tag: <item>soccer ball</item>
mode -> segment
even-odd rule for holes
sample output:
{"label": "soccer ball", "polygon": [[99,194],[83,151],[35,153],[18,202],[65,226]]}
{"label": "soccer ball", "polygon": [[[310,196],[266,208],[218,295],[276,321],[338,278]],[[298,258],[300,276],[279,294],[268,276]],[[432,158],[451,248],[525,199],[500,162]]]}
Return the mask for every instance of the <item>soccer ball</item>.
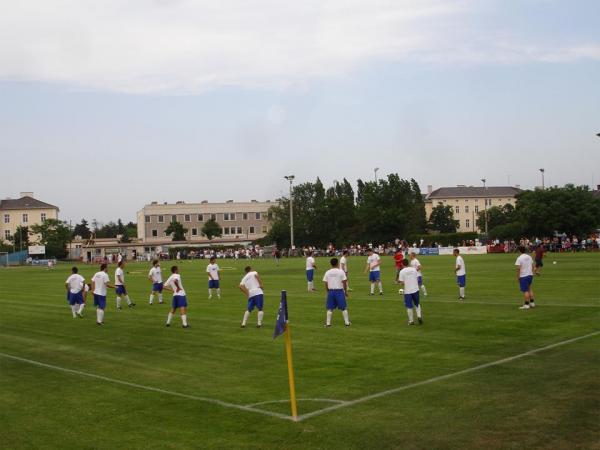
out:
{"label": "soccer ball", "polygon": [[558,263],[555,261],[553,261],[553,264],[555,265]]}
{"label": "soccer ball", "polygon": [[402,289],[399,289],[398,293],[402,295],[404,292],[405,291],[401,288]]}

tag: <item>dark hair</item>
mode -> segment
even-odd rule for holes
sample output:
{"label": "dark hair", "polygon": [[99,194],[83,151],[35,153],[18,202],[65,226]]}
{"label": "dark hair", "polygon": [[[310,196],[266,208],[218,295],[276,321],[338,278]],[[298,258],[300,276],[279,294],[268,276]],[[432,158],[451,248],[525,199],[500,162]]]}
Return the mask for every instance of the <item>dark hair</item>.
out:
{"label": "dark hair", "polygon": [[244,270],[246,272],[244,273],[248,273],[252,270],[251,266],[246,266]]}
{"label": "dark hair", "polygon": [[78,268],[76,267],[72,267],[72,272],[73,274],[77,274],[78,272]]}
{"label": "dark hair", "polygon": [[152,263],[155,267],[156,263],[157,265],[159,261],[156,259],[154,259]]}
{"label": "dark hair", "polygon": [[348,250],[343,250],[343,255],[347,255],[349,253]]}
{"label": "dark hair", "polygon": [[519,249],[520,253],[525,253],[526,251],[526,250],[525,246],[521,245],[520,247],[519,245]]}
{"label": "dark hair", "polygon": [[103,271],[107,269],[107,264],[103,263],[102,265],[101,263],[100,270]]}
{"label": "dark hair", "polygon": [[172,266],[171,269],[171,273],[175,273],[178,269],[178,266]]}
{"label": "dark hair", "polygon": [[211,256],[209,260],[209,261],[213,261],[217,259],[213,256]]}
{"label": "dark hair", "polygon": [[337,267],[339,263],[338,258],[333,257],[330,261],[331,266],[333,267]]}
{"label": "dark hair", "polygon": [[118,262],[118,267],[121,267],[123,265],[124,261],[125,260],[122,260]]}
{"label": "dark hair", "polygon": [[408,267],[409,263],[408,259],[403,259],[402,262],[403,265],[407,267]]}
{"label": "dark hair", "polygon": [[460,250],[458,248],[454,248],[453,253],[460,253]]}

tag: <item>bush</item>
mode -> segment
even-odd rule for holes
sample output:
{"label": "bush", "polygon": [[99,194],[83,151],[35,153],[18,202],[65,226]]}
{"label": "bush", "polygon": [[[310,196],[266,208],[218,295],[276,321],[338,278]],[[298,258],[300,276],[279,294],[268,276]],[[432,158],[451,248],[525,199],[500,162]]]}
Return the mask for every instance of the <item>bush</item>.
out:
{"label": "bush", "polygon": [[477,239],[480,235],[475,232],[467,232],[465,233],[451,233],[429,234],[420,234],[410,235],[407,240],[410,246],[411,245],[416,242],[418,246],[421,239],[425,240],[423,246],[427,247],[432,245],[434,243],[444,246],[454,246],[458,244],[462,244],[463,241],[468,241]]}
{"label": "bush", "polygon": [[503,240],[512,239],[518,241],[523,234],[524,229],[522,224],[516,222],[506,224],[504,225],[500,225],[495,227],[489,231],[489,235],[491,239],[496,239]]}

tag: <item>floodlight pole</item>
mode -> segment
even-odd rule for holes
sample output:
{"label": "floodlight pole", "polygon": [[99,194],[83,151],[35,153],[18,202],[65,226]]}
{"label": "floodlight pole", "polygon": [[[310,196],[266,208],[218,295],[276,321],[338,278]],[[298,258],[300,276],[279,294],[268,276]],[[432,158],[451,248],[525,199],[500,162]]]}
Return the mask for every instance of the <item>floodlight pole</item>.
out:
{"label": "floodlight pole", "polygon": [[545,170],[544,168],[540,168],[539,171],[541,172],[542,182],[542,188],[544,191],[545,187],[545,182],[544,178]]}
{"label": "floodlight pole", "polygon": [[377,166],[376,168],[374,168],[375,181],[377,184],[378,180],[377,173],[378,173],[379,169]]}
{"label": "floodlight pole", "polygon": [[294,229],[293,206],[293,181],[296,177],[293,175],[283,177],[289,181],[290,205],[290,251],[293,251],[294,247]]}
{"label": "floodlight pole", "polygon": [[485,227],[485,232],[486,238],[487,240],[488,231],[488,227],[487,206],[487,193],[486,182],[486,178],[482,178],[481,180],[483,184],[484,190],[484,197],[485,195],[484,202],[484,207]]}

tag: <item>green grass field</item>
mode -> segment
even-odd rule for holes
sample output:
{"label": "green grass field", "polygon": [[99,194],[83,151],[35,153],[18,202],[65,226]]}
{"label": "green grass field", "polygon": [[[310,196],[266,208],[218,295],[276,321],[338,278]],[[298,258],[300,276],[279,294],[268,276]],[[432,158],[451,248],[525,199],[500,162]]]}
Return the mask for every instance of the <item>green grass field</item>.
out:
{"label": "green grass field", "polygon": [[[169,329],[164,327],[168,305],[148,306],[147,264],[128,264],[127,286],[137,309],[116,311],[112,292],[103,327],[95,326],[95,309],[88,303],[84,319],[73,319],[65,301],[64,284],[71,265],[61,264],[53,271],[36,267],[0,269],[0,449],[38,448],[87,449],[144,448],[362,449],[521,448],[575,449],[600,448],[600,254],[563,254],[548,256],[542,276],[535,279],[536,310],[518,311],[521,299],[514,273],[514,255],[465,256],[468,274],[467,302],[458,304],[451,257],[421,257],[429,296],[422,301],[425,325],[409,327],[398,287],[393,284],[393,258],[383,257],[384,297],[369,297],[367,277],[361,273],[366,258],[350,258],[351,294],[348,302],[352,327],[344,328],[340,312],[335,312],[333,327],[325,330],[324,292],[320,281],[328,260],[318,259],[317,294],[307,294],[303,260],[284,260],[278,269],[271,260],[251,261],[265,282],[265,327],[256,330],[256,312],[251,317],[251,328],[239,328],[246,302],[237,287],[246,261],[221,260],[223,299],[207,301],[205,261],[181,262],[181,273],[188,296],[190,329],[182,329],[178,315]],[[289,421],[287,370],[283,338],[271,340],[281,289],[287,289],[301,422]],[[97,267],[80,265],[80,272],[89,280]],[[163,262],[165,275],[171,264]]]}

